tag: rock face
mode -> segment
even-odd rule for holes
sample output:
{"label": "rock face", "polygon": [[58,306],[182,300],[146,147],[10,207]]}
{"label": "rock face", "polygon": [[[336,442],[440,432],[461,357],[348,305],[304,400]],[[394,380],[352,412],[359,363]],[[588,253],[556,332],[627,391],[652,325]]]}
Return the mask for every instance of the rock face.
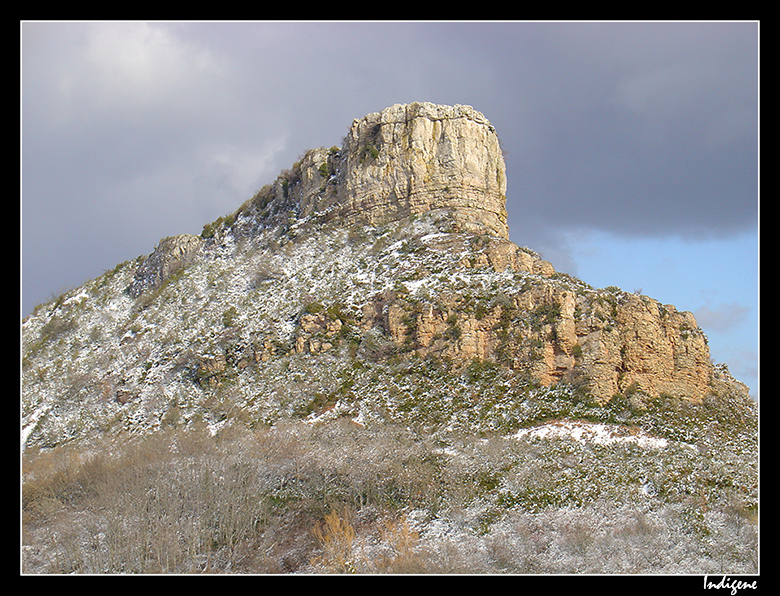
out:
{"label": "rock face", "polygon": [[469,106],[442,106],[429,103],[397,104],[354,121],[341,148],[310,150],[272,185],[263,189],[241,211],[268,214],[295,212],[297,216],[327,221],[336,219],[346,225],[364,224],[380,225],[427,213],[446,213],[457,230],[489,234],[508,239],[505,164],[495,129],[483,115]]}
{"label": "rock face", "polygon": [[197,236],[185,234],[165,238],[159,242],[153,253],[146,258],[136,272],[133,280],[128,289],[128,294],[135,298],[146,292],[159,288],[172,274],[190,264],[199,251],[202,245],[202,239]]}
{"label": "rock face", "polygon": [[354,122],[345,140],[341,168],[343,172],[337,193],[341,204],[347,205],[348,221],[363,218],[373,224],[438,210],[450,211],[461,229],[476,232],[487,232],[503,238],[508,238],[506,203],[506,178],[504,160],[494,128],[482,114],[466,106],[449,107],[415,103],[408,105],[395,105],[379,113],[374,113]]}
{"label": "rock face", "polygon": [[494,268],[497,272],[509,270],[532,274],[533,282],[487,294],[440,292],[434,300],[422,302],[404,291],[385,293],[364,307],[360,324],[365,330],[380,327],[396,344],[422,357],[436,356],[467,364],[476,359],[495,362],[514,370],[525,372],[529,382],[544,386],[562,382],[584,387],[599,401],[607,403],[615,394],[638,393],[653,397],[667,394],[698,402],[712,391],[713,371],[706,337],[690,312],[678,312],[672,305],[662,305],[650,297],[623,292],[618,289],[593,290],[581,285],[563,283],[550,264],[524,252],[507,241],[489,239],[475,258],[460,263],[470,269]]}

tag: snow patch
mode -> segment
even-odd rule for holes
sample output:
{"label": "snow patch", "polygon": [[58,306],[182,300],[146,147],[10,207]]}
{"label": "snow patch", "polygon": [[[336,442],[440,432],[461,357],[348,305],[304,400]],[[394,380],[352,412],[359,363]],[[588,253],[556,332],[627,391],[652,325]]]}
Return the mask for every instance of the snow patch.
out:
{"label": "snow patch", "polygon": [[421,287],[426,286],[428,279],[424,279],[422,280],[412,280],[404,281],[403,284],[409,291],[412,296],[417,295]]}
{"label": "snow patch", "polygon": [[89,299],[89,296],[83,291],[78,294],[67,299],[62,303],[65,305],[79,304],[82,302]]}
{"label": "snow patch", "polygon": [[633,443],[641,447],[649,449],[663,449],[667,447],[668,443],[666,439],[652,436],[637,428],[599,423],[564,421],[557,421],[518,431],[513,437],[518,438],[529,438],[533,439],[540,438],[570,438],[582,443],[590,442],[602,445],[607,445],[619,443]]}
{"label": "snow patch", "polygon": [[23,419],[21,435],[21,446],[25,445],[29,436],[36,427],[41,418],[52,408],[48,403],[43,403],[34,411],[28,416]]}

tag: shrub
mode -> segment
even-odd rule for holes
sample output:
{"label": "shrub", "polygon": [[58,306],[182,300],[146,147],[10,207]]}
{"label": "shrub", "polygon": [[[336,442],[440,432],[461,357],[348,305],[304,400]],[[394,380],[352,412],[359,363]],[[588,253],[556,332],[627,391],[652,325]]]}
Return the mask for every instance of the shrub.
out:
{"label": "shrub", "polygon": [[325,309],[324,305],[320,302],[316,301],[311,301],[306,304],[303,311],[307,314],[318,314],[324,311]]}
{"label": "shrub", "polygon": [[238,313],[235,306],[231,306],[223,312],[222,317],[222,323],[225,328],[231,327],[235,324]]}
{"label": "shrub", "polygon": [[348,520],[348,514],[345,509],[343,518],[334,510],[325,516],[324,523],[314,525],[313,533],[319,544],[322,553],[313,560],[313,564],[319,567],[323,567],[329,571],[339,573],[349,573],[357,571],[352,556],[352,547],[356,537],[355,531],[352,525]]}

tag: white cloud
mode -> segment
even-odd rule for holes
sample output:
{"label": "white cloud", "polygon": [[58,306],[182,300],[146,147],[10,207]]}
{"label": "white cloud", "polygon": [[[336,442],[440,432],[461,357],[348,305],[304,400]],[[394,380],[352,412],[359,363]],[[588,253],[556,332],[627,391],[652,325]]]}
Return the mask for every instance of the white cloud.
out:
{"label": "white cloud", "polygon": [[135,99],[146,101],[163,101],[190,77],[214,67],[213,61],[206,51],[193,51],[173,35],[170,29],[146,23],[128,24],[109,23],[97,26],[90,36],[86,50],[86,57],[95,68],[94,74],[100,78],[101,86],[112,100]]}
{"label": "white cloud", "polygon": [[150,113],[159,112],[170,115],[185,108],[190,110],[213,93],[226,68],[212,53],[176,35],[176,28],[166,24],[124,23],[96,23],[87,25],[81,36],[74,36],[75,52],[62,60],[56,77],[57,83],[53,91],[61,122],[80,121],[88,118],[94,122],[95,116],[133,118],[149,117]]}

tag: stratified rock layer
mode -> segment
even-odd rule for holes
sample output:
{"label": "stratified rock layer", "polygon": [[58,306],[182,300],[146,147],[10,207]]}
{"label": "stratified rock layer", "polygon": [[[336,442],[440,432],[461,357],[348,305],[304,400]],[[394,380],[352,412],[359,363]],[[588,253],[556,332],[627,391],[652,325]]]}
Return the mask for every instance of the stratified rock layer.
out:
{"label": "stratified rock layer", "polygon": [[416,103],[408,105],[395,105],[379,113],[374,113],[354,122],[345,140],[342,160],[343,178],[338,191],[341,203],[348,206],[348,221],[364,218],[373,224],[442,209],[452,214],[462,230],[490,233],[508,239],[505,166],[498,138],[492,125],[483,115],[467,106],[440,106]]}
{"label": "stratified rock layer", "polygon": [[485,116],[469,106],[442,106],[429,103],[413,103],[396,105],[354,121],[340,148],[310,150],[272,185],[263,189],[240,212],[251,215],[249,221],[285,213],[324,221],[337,220],[346,226],[358,224],[381,225],[428,213],[440,213],[447,216],[456,230],[483,233],[508,239],[505,164],[496,131]]}

